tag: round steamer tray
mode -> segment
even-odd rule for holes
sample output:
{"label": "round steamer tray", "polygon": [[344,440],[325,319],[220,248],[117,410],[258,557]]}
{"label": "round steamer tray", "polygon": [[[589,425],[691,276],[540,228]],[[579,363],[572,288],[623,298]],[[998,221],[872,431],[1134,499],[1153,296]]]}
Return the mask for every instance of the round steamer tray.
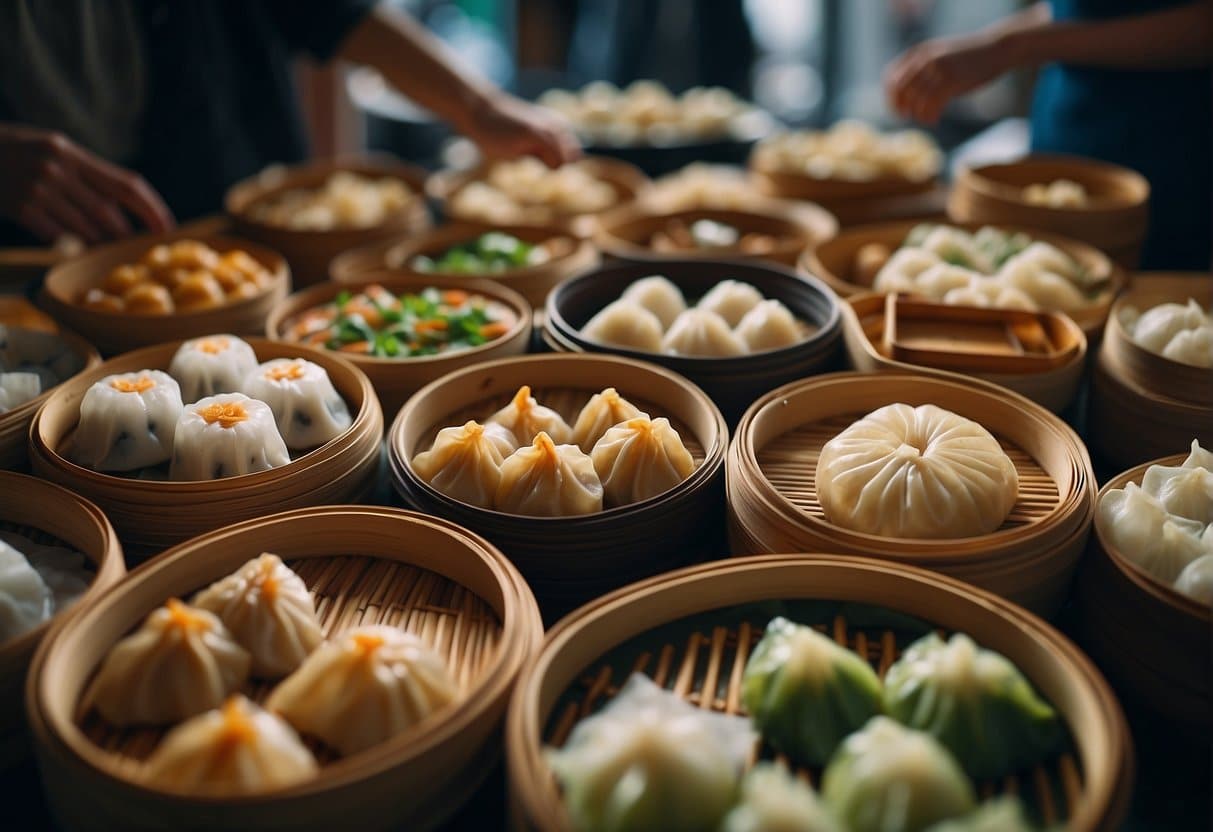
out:
{"label": "round steamer tray", "polygon": [[[36,412],[57,386],[44,391],[37,397],[24,404],[0,414],[0,470],[25,470],[28,466],[28,438],[29,428]],[[82,372],[95,368],[101,361],[100,355],[94,347],[82,338],[65,330],[58,330],[51,333],[65,343],[82,361]]]}
{"label": "round steamer tray", "polygon": [[266,324],[266,334],[273,340],[289,344],[300,343],[285,337],[286,326],[292,318],[307,310],[330,302],[341,292],[357,293],[372,284],[379,285],[395,294],[416,293],[431,287],[463,290],[486,297],[506,307],[514,317],[510,330],[504,335],[480,346],[442,355],[397,359],[376,357],[342,352],[341,356],[358,368],[370,379],[385,414],[393,416],[410,396],[426,384],[454,370],[487,360],[525,353],[530,342],[532,330],[532,310],[526,300],[514,291],[487,280],[430,276],[400,276],[392,272],[366,272],[358,281],[343,284],[327,283],[293,294],[272,311]]}
{"label": "round steamer tray", "polygon": [[0,643],[0,772],[25,758],[30,750],[24,709],[24,686],[27,670],[35,650],[53,625],[121,580],[126,573],[122,549],[111,525],[96,505],[60,487],[22,474],[0,471],[0,531],[17,533],[39,544],[66,546],[82,553],[95,571],[86,593],[64,612],[16,638]]}
{"label": "round steamer tray", "polygon": [[781,198],[816,202],[820,203],[872,201],[923,194],[934,189],[938,181],[938,176],[920,181],[901,176],[885,175],[869,180],[861,181],[832,178],[820,178],[785,170],[769,164],[759,146],[751,155],[749,165],[757,180],[761,190],[770,195]]}
{"label": "round steamer tray", "polygon": [[[326,506],[276,514],[218,530],[176,547],[133,575],[121,588],[86,604],[44,644],[34,660],[28,687],[29,712],[50,804],[58,821],[67,829],[158,828],[298,829],[302,828],[431,829],[453,814],[493,767],[500,752],[499,732],[511,688],[524,662],[538,649],[543,632],[535,602],[521,577],[501,553],[483,539],[446,521],[386,507]],[[296,786],[260,795],[225,798],[188,796],[146,787],[137,782],[137,761],[147,757],[164,732],[156,729],[113,729],[94,714],[78,714],[82,693],[109,649],[169,597],[186,597],[266,551],[277,553],[309,584],[326,637],[362,624],[389,624],[413,632],[445,656],[461,688],[462,699],[411,730],[348,758],[336,759],[321,748],[319,776]],[[266,683],[248,685],[244,693],[263,701],[273,685]]]}
{"label": "round steamer tray", "polygon": [[[614,190],[617,198],[607,211],[627,204],[644,195],[651,185],[649,178],[638,168],[621,160],[598,156],[587,156],[580,161],[596,179],[607,182]],[[451,220],[484,224],[484,218],[477,216],[465,216],[451,210],[450,200],[465,186],[476,181],[483,181],[489,166],[482,164],[470,169],[446,169],[431,175],[426,181],[426,193],[441,205],[442,213]],[[590,238],[597,229],[601,212],[585,214],[556,214],[550,225],[582,238]]]}
{"label": "round steamer tray", "polygon": [[[594,240],[605,254],[628,263],[645,263],[657,266],[665,261],[734,259],[770,261],[794,267],[800,253],[808,246],[829,238],[838,232],[838,223],[826,210],[815,205],[806,205],[798,209],[748,207],[744,209],[700,208],[670,212],[656,211],[644,205],[634,204],[603,215]],[[680,221],[687,227],[700,220],[708,220],[732,226],[742,234],[758,233],[772,236],[776,242],[772,250],[762,253],[750,253],[737,246],[696,249],[659,249],[650,241],[672,221]]]}
{"label": "round steamer tray", "polygon": [[[997,781],[979,782],[982,797],[1004,792],[1019,794],[1047,823],[1065,822],[1069,831],[1090,832],[1116,828],[1127,811],[1133,779],[1133,753],[1128,729],[1116,699],[1090,661],[1053,627],[1009,602],[961,582],[918,569],[858,557],[808,554],[759,556],[697,566],[638,583],[586,605],[551,630],[539,655],[526,667],[510,704],[506,743],[513,828],[554,832],[571,829],[554,776],[543,757],[545,744],[561,745],[575,723],[613,697],[632,672],[642,672],[696,706],[724,713],[741,713],[741,675],[750,650],[774,613],[813,624],[866,657],[882,674],[908,641],[903,629],[917,616],[924,628],[963,632],[1013,661],[1067,722],[1072,746],[1047,763]],[[820,771],[800,771],[812,784],[820,783]]]}
{"label": "round steamer tray", "polygon": [[797,318],[818,328],[801,343],[786,348],[731,358],[701,358],[650,353],[611,346],[584,338],[580,331],[597,312],[618,298],[633,281],[654,274],[655,264],[616,265],[578,275],[559,286],[549,296],[544,327],[544,340],[557,352],[609,353],[650,361],[681,374],[703,388],[724,413],[727,421],[732,425],[757,396],[784,383],[837,367],[842,350],[841,315],[835,295],[817,280],[800,276],[776,264],[739,261],[683,261],[661,262],[658,271],[676,284],[689,299],[698,299],[723,279],[738,279],[754,285],[766,297],[782,301]]}
{"label": "round steamer tray", "polygon": [[[600,259],[597,249],[590,241],[576,237],[561,229],[541,226],[495,225],[462,222],[445,225],[411,237],[395,238],[350,251],[335,258],[330,269],[333,280],[339,283],[353,283],[363,281],[367,272],[390,272],[399,276],[420,278],[443,277],[462,280],[473,278],[489,279],[521,294],[534,309],[542,309],[549,291],[567,277],[598,265]],[[454,246],[466,243],[489,231],[501,231],[533,245],[546,244],[550,251],[550,259],[545,262],[519,268],[473,275],[419,272],[410,267],[415,257],[422,256],[437,257]]]}
{"label": "round steamer tray", "polygon": [[[853,269],[857,253],[863,246],[874,243],[885,245],[894,253],[919,221],[900,221],[859,226],[845,229],[832,239],[805,250],[798,263],[799,271],[820,278],[843,298],[874,290],[870,283],[858,282]],[[1089,340],[1097,338],[1102,331],[1114,298],[1125,285],[1127,279],[1124,271],[1114,266],[1105,254],[1084,243],[1035,229],[998,225],[1002,231],[1023,232],[1036,241],[1046,242],[1058,248],[1080,263],[1087,272],[1108,282],[1107,289],[1098,296],[1098,301],[1085,309],[1067,313],[1083,329]],[[974,231],[987,224],[955,223],[944,220],[943,224]]]}
{"label": "round steamer tray", "polygon": [[[987,382],[938,371],[929,375],[905,373],[836,373],[786,385],[756,401],[739,423],[729,453],[727,480],[731,540],[735,554],[815,550],[871,555],[939,571],[992,591],[1047,616],[1056,612],[1065,600],[1069,583],[1089,534],[1096,494],[1095,478],[1084,446],[1071,428],[1039,405]],[[1014,463],[1019,477],[1019,497],[1001,528],[984,536],[948,539],[896,538],[853,531],[828,522],[817,498],[814,476],[819,453],[824,444],[866,414],[896,401],[912,405],[934,404],[980,423],[995,436]]]}
{"label": "round steamer tray", "polygon": [[[960,168],[948,202],[948,215],[958,222],[996,224],[1038,228],[1084,242],[1105,252],[1120,266],[1130,269],[1136,268],[1147,227],[1150,187],[1147,179],[1131,169],[1078,156],[1058,155],[1031,155],[1014,162]],[[1082,207],[1054,207],[1029,204],[1023,199],[1023,189],[1032,184],[1047,184],[1058,179],[1072,180],[1085,188],[1093,202]]]}
{"label": "round steamer tray", "polygon": [[[63,326],[83,336],[105,356],[181,338],[191,338],[218,332],[246,335],[262,333],[268,312],[288,294],[291,284],[290,272],[282,257],[269,249],[241,239],[180,229],[169,234],[137,236],[93,249],[52,269],[47,276],[38,302]],[[98,286],[108,273],[119,265],[136,262],[153,246],[183,239],[197,240],[223,253],[236,249],[246,251],[272,274],[271,285],[257,296],[211,309],[162,315],[141,315],[101,312],[88,309],[74,302],[82,291]]]}
{"label": "round steamer tray", "polygon": [[35,475],[58,483],[99,504],[114,525],[130,556],[138,560],[223,524],[254,518],[272,511],[362,499],[374,488],[379,465],[383,414],[368,377],[350,363],[330,352],[258,338],[247,338],[259,361],[281,358],[304,358],[324,367],[354,418],[348,431],[326,444],[294,458],[288,465],[266,471],[216,480],[180,482],[133,478],[97,472],[72,463],[62,454],[78,423],[80,402],[92,384],[111,374],[150,369],[166,370],[181,341],[138,350],[108,361],[58,387],[34,417],[29,434],[31,464]]}
{"label": "round steamer tray", "polygon": [[[1080,345],[1071,359],[1063,365],[1043,372],[1014,374],[982,372],[971,375],[1021,394],[1056,414],[1063,411],[1075,400],[1085,370],[1088,351],[1086,334],[1067,315],[1056,319],[1061,322],[1060,337]],[[844,341],[851,366],[861,372],[895,371],[928,373],[941,372],[938,368],[912,364],[886,357],[875,345],[881,342],[884,330],[886,294],[866,293],[849,297],[841,303]]]}
{"label": "round steamer tray", "polygon": [[[273,166],[231,187],[225,198],[225,208],[238,234],[260,242],[282,253],[292,265],[296,289],[328,280],[330,262],[340,253],[387,238],[422,232],[431,225],[424,197],[425,171],[385,154],[367,154],[318,161],[293,167]],[[252,217],[250,209],[257,203],[292,189],[313,189],[323,186],[332,174],[345,171],[376,179],[390,178],[404,182],[412,192],[412,196],[404,207],[376,225],[363,228],[341,228],[329,230],[297,230],[270,224]]]}
{"label": "round steamer tray", "polygon": [[[1207,739],[1213,727],[1213,682],[1208,671],[1213,648],[1213,610],[1151,576],[1111,543],[1097,521],[1077,585],[1083,642],[1114,684],[1167,721],[1178,722]],[[1139,485],[1151,465],[1178,466],[1188,457],[1185,453],[1151,461],[1125,472],[1110,480],[1099,493],[1100,500],[1113,489],[1123,489],[1130,481]]]}
{"label": "round steamer tray", "polygon": [[[722,531],[723,466],[728,434],[722,415],[702,391],[688,381],[655,365],[608,356],[557,355],[504,359],[459,370],[424,387],[404,405],[391,428],[387,443],[394,488],[407,505],[426,513],[449,518],[485,536],[507,554],[525,576],[549,620],[612,588],[687,563],[716,546]],[[522,385],[531,385],[537,401],[558,411],[572,425],[579,411],[592,395],[610,386],[650,416],[669,418],[697,464],[690,477],[666,492],[648,500],[587,515],[548,518],[508,514],[459,502],[432,488],[413,471],[412,458],[430,447],[439,429],[474,419],[482,422],[507,403]],[[673,539],[684,542],[674,550],[664,542]]]}

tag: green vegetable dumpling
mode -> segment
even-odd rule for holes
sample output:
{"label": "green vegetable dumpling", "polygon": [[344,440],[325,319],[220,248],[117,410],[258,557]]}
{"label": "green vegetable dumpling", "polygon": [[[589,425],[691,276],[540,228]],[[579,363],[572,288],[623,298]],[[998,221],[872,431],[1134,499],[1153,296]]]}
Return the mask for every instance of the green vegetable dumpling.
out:
{"label": "green vegetable dumpling", "polygon": [[1027,819],[1020,801],[1013,797],[1004,796],[985,803],[976,811],[964,817],[945,821],[930,827],[928,832],[1035,832],[1036,828]]}
{"label": "green vegetable dumpling", "polygon": [[807,783],[794,776],[783,766],[769,763],[760,763],[748,773],[742,783],[740,801],[725,818],[720,827],[720,832],[842,832],[842,827]]}

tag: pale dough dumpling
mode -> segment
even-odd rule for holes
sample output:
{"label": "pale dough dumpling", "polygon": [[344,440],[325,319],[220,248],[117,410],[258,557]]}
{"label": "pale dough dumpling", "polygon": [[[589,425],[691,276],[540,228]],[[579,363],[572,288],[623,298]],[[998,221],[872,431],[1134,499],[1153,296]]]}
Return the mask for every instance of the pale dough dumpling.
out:
{"label": "pale dough dumpling", "polygon": [[207,397],[186,407],[179,418],[175,429],[170,478],[179,481],[203,481],[260,472],[289,464],[290,456],[269,406],[262,402],[237,393]]}
{"label": "pale dough dumpling", "polygon": [[594,395],[582,409],[573,427],[571,441],[587,454],[591,452],[598,441],[609,429],[629,419],[646,415],[618,393],[613,386]]}
{"label": "pale dough dumpling", "polygon": [[735,329],[735,333],[746,345],[751,353],[784,348],[798,343],[803,337],[801,329],[795,318],[787,307],[778,300],[769,299],[762,302],[747,312]]}
{"label": "pale dough dumpling", "polygon": [[622,294],[621,299],[638,305],[652,312],[660,321],[663,329],[668,328],[687,306],[684,296],[678,286],[664,276],[655,275],[639,279],[631,284]]}
{"label": "pale dough dumpling", "polygon": [[510,430],[495,422],[482,425],[474,421],[468,421],[462,426],[444,428],[440,430],[431,449],[418,454],[412,459],[412,467],[420,478],[442,493],[459,501],[483,508],[492,508],[500,478],[500,470],[505,458],[512,454],[517,446],[517,441]]}
{"label": "pale dough dumpling", "polygon": [[747,354],[746,344],[730,329],[729,324],[716,312],[701,308],[691,308],[680,315],[666,334],[662,344],[662,351],[668,354],[697,357],[731,357]]}
{"label": "pale dough dumpling", "polygon": [[551,517],[590,514],[603,510],[603,488],[590,457],[583,453],[576,445],[555,443],[546,432],[539,432],[531,446],[522,447],[503,462],[495,504],[498,511],[530,516]]}
{"label": "pale dough dumpling", "polygon": [[54,601],[52,594],[41,576],[22,552],[4,541],[0,541],[0,644],[38,626],[53,613]]}
{"label": "pale dough dumpling", "polygon": [[491,416],[487,422],[498,424],[507,429],[514,437],[517,445],[529,445],[540,432],[544,432],[556,443],[561,444],[569,442],[573,431],[558,412],[552,409],[538,404],[529,386],[525,385],[519,388],[511,402]]}
{"label": "pale dough dumpling", "polygon": [[243,379],[257,367],[258,362],[252,346],[234,335],[222,334],[186,341],[176,352],[170,364],[169,372],[180,384],[183,401],[188,403],[216,394],[238,392]]}
{"label": "pale dough dumpling", "polygon": [[322,445],[344,433],[353,424],[347,405],[332,383],[326,370],[312,361],[297,359],[275,359],[262,364],[247,375],[241,385],[241,392],[268,405],[273,412],[282,436],[288,448],[304,450]]}
{"label": "pale dough dumpling", "polygon": [[729,327],[737,326],[746,313],[763,301],[763,295],[754,286],[737,280],[724,280],[711,289],[697,304],[698,309],[714,312],[724,319]]}
{"label": "pale dough dumpling", "polygon": [[608,505],[619,506],[642,501],[665,492],[687,479],[695,469],[693,458],[666,417],[652,420],[642,415],[608,429],[594,447],[591,456],[594,468],[603,485],[605,501]]}
{"label": "pale dough dumpling", "polygon": [[1194,560],[1183,569],[1177,578],[1173,587],[1178,591],[1193,598],[1206,605],[1213,606],[1213,552],[1202,556]]}
{"label": "pale dough dumpling", "polygon": [[634,302],[622,299],[609,304],[594,316],[581,331],[584,337],[607,345],[645,352],[661,352],[663,329],[662,321],[652,312]]}
{"label": "pale dough dumpling", "polygon": [[174,433],[183,405],[178,383],[166,373],[154,369],[108,376],[93,384],[85,394],[80,406],[80,418],[70,456],[73,462],[100,471],[129,471],[159,464],[168,460],[172,454]]}
{"label": "pale dough dumpling", "polygon": [[824,445],[815,468],[818,498],[830,522],[859,532],[902,538],[956,538],[992,533],[1003,523],[1018,498],[1017,469],[995,439],[981,424],[933,405],[912,406],[898,403],[877,409],[843,431]]}

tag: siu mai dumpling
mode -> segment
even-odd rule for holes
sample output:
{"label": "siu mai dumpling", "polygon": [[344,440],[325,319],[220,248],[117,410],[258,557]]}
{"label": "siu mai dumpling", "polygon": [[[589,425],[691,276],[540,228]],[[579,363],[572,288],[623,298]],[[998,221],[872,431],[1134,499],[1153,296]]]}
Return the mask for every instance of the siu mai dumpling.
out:
{"label": "siu mai dumpling", "polygon": [[352,419],[345,401],[334,387],[326,370],[313,362],[298,358],[294,359],[276,359],[263,363],[246,376],[241,385],[241,393],[266,403],[272,410],[282,437],[288,448],[302,450],[318,447],[339,436],[351,426]]}
{"label": "siu mai dumpling", "polygon": [[729,357],[747,354],[746,344],[730,329],[730,325],[717,312],[694,307],[682,313],[666,333],[662,343],[662,350],[665,354],[698,357]]}
{"label": "siu mai dumpling", "polygon": [[470,420],[462,426],[440,429],[431,449],[417,454],[412,461],[412,467],[420,478],[445,495],[465,503],[484,508],[492,508],[500,478],[500,470],[503,462],[517,448],[517,441],[511,432],[500,424],[491,422],[485,425]]}
{"label": "siu mai dumpling", "polygon": [[621,299],[638,305],[653,313],[660,321],[663,329],[668,328],[687,306],[684,296],[678,286],[664,276],[654,275],[634,281],[622,294]]}
{"label": "siu mai dumpling", "polygon": [[184,408],[175,429],[170,478],[179,481],[203,481],[260,472],[289,464],[291,460],[270,407],[262,402],[238,393],[230,393],[205,398]]}
{"label": "siu mai dumpling", "polygon": [[748,312],[764,300],[761,292],[752,285],[736,280],[724,280],[719,283],[704,296],[696,306],[701,310],[714,312],[724,319],[728,327],[736,327]]}
{"label": "siu mai dumpling", "polygon": [[169,372],[180,384],[183,401],[190,402],[218,394],[238,392],[243,379],[257,367],[258,363],[255,353],[249,344],[234,335],[220,334],[186,341],[176,352],[170,364]]}
{"label": "siu mai dumpling", "polygon": [[531,392],[531,387],[523,385],[517,392],[511,402],[491,416],[487,422],[499,424],[508,430],[521,446],[530,444],[540,432],[545,432],[554,441],[561,444],[569,442],[572,436],[572,430],[558,412],[538,404]]}
{"label": "siu mai dumpling", "polygon": [[610,428],[594,446],[590,457],[603,487],[605,504],[612,506],[620,506],[642,501],[665,492],[687,479],[695,469],[693,458],[667,418],[651,419],[642,415]]}
{"label": "siu mai dumpling", "polygon": [[143,766],[141,780],[149,787],[188,794],[233,795],[255,794],[288,787],[310,779],[319,769],[313,755],[289,724],[240,695],[229,699],[222,707],[193,717],[171,729]]}
{"label": "siu mai dumpling", "polygon": [[250,656],[216,616],[209,612],[189,606],[175,599],[150,614],[139,629],[116,644],[105,657],[83,701],[113,725],[158,725],[178,722],[189,717],[220,706],[228,696],[243,685],[249,674]]}
{"label": "siu mai dumpling", "polygon": [[414,635],[394,627],[375,625],[350,629],[321,645],[299,668],[276,687],[267,701],[267,708],[278,713],[303,734],[316,737],[345,756],[365,750],[416,725],[454,700],[459,688],[442,658]]}
{"label": "siu mai dumpling", "polygon": [[664,328],[661,319],[650,310],[632,301],[621,299],[610,304],[597,313],[582,329],[582,335],[586,338],[606,345],[645,352],[660,352]]}
{"label": "siu mai dumpling", "polygon": [[72,461],[97,471],[123,472],[156,465],[168,461],[172,454],[175,429],[183,409],[179,385],[172,377],[162,371],[145,370],[108,376],[93,384],[84,395],[80,407],[80,418],[70,456]]}
{"label": "siu mai dumpling", "polygon": [[603,487],[591,459],[575,445],[555,443],[546,432],[539,432],[532,445],[522,447],[504,461],[494,507],[499,511],[528,516],[553,517],[590,514],[601,511],[603,506]]}
{"label": "siu mai dumpling", "polygon": [[788,308],[778,300],[765,300],[751,309],[742,319],[735,330],[735,334],[744,342],[751,353],[780,349],[796,344],[803,339],[801,328]]}
{"label": "siu mai dumpling", "polygon": [[216,615],[251,656],[251,674],[257,678],[276,679],[293,672],[324,639],[310,594],[302,579],[276,555],[264,552],[232,574],[214,583],[193,597],[193,605]]}
{"label": "siu mai dumpling", "polygon": [[599,439],[612,427],[633,418],[646,415],[618,393],[614,386],[594,395],[582,409],[573,427],[571,441],[586,453],[590,453]]}

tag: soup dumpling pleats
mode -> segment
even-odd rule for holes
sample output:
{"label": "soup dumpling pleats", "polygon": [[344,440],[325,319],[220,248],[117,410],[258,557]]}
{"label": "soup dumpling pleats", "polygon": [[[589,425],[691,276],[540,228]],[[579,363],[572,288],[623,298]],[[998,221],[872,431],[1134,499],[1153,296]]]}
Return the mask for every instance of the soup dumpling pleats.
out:
{"label": "soup dumpling pleats", "polygon": [[532,443],[540,432],[544,432],[556,443],[561,444],[569,442],[572,436],[572,430],[559,413],[538,403],[532,395],[530,386],[521,386],[509,404],[499,410],[488,419],[490,423],[500,424],[513,434],[520,446]]}
{"label": "soup dumpling pleats", "polygon": [[626,399],[621,396],[614,387],[609,387],[594,395],[582,409],[573,427],[571,441],[586,453],[590,453],[600,438],[612,427],[633,418],[646,415]]}
{"label": "soup dumpling pleats", "polygon": [[498,511],[530,516],[551,517],[589,514],[601,511],[603,506],[603,488],[591,459],[576,446],[569,444],[557,445],[547,433],[539,432],[532,445],[521,448],[503,462],[495,506]]}
{"label": "soup dumpling pleats", "polygon": [[484,508],[492,508],[500,478],[502,462],[516,450],[517,441],[508,429],[497,423],[480,424],[469,420],[462,426],[444,428],[440,430],[431,449],[418,454],[412,459],[412,466],[418,476],[440,492],[459,501]]}
{"label": "soup dumpling pleats", "polygon": [[625,505],[645,500],[665,492],[687,479],[695,469],[694,460],[667,418],[650,419],[645,416],[639,416],[609,429],[595,445],[591,454],[591,460],[603,486],[606,503],[613,506]]}

